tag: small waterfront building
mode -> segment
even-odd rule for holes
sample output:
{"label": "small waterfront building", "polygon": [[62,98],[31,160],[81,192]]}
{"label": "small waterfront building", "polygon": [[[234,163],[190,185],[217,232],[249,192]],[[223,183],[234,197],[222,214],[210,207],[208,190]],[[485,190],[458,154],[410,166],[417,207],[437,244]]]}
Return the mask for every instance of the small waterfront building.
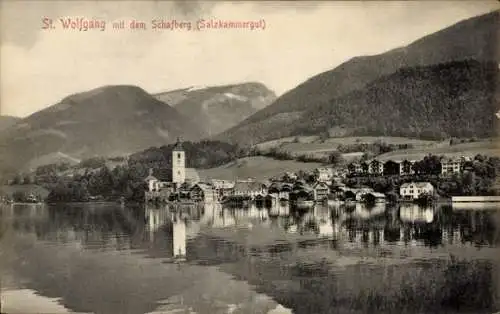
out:
{"label": "small waterfront building", "polygon": [[356,198],[355,196],[356,201],[362,201],[365,196],[368,195],[372,195],[374,198],[376,203],[378,203],[385,202],[386,198],[385,194],[377,192],[371,191],[361,190],[356,193]]}
{"label": "small waterfront building", "polygon": [[231,195],[234,196],[244,196],[253,198],[254,197],[258,195],[267,195],[267,189],[266,185],[259,182],[257,182],[253,180],[243,180],[241,181],[237,181],[234,186],[233,191]]}
{"label": "small waterfront building", "polygon": [[316,200],[322,200],[327,199],[330,192],[330,189],[326,183],[322,182],[317,182],[314,186],[313,184],[314,198]]}
{"label": "small waterfront building", "polygon": [[404,199],[408,199],[413,200],[417,199],[423,194],[435,195],[434,194],[434,189],[433,185],[429,182],[411,182],[409,183],[405,183],[401,185],[400,190],[400,196]]}
{"label": "small waterfront building", "polygon": [[158,191],[159,189],[159,183],[160,181],[154,176],[153,175],[153,169],[149,169],[149,174],[144,180],[146,183],[148,187],[148,191],[151,192]]}
{"label": "small waterfront building", "polygon": [[211,179],[211,184],[216,193],[217,197],[221,200],[223,197],[227,197],[231,195],[232,195],[235,184],[235,182],[234,181],[213,179],[212,181]]}
{"label": "small waterfront building", "polygon": [[268,190],[268,194],[278,198],[279,199],[289,199],[290,191],[291,193],[293,189],[293,185],[289,183],[278,182],[274,182],[269,186]]}
{"label": "small waterfront building", "polygon": [[190,192],[190,196],[191,200],[195,201],[206,202],[212,202],[216,200],[216,193],[212,186],[209,185],[204,183],[197,183],[191,188]]}

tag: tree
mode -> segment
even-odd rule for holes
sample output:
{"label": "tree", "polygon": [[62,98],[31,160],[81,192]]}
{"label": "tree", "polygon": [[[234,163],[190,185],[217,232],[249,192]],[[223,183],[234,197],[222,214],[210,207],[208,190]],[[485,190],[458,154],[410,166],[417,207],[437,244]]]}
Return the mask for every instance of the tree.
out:
{"label": "tree", "polygon": [[331,152],[328,158],[330,164],[331,164],[334,166],[340,165],[343,161],[343,157],[341,153],[337,150],[336,150],[332,152]]}
{"label": "tree", "polygon": [[367,193],[362,196],[362,202],[369,206],[371,206],[375,205],[376,201],[376,197],[371,193]]}
{"label": "tree", "polygon": [[24,192],[20,191],[14,191],[12,195],[12,198],[14,202],[24,202],[26,199],[26,194]]}

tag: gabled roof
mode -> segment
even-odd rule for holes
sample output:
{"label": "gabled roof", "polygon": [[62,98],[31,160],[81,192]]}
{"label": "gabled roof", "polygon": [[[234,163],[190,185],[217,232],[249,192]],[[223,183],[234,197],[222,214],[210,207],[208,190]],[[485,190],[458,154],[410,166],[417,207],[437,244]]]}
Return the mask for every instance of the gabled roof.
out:
{"label": "gabled roof", "polygon": [[198,187],[203,190],[212,190],[212,186],[208,184],[204,183],[197,183],[197,184],[193,186],[193,188]]}
{"label": "gabled roof", "polygon": [[146,182],[153,181],[157,181],[158,179],[154,176],[153,175],[153,170],[151,167],[149,170],[149,175],[143,180]]}
{"label": "gabled roof", "polygon": [[322,182],[318,182],[314,184],[312,188],[315,189],[319,186],[323,186],[324,188],[328,188],[328,185],[326,183]]}

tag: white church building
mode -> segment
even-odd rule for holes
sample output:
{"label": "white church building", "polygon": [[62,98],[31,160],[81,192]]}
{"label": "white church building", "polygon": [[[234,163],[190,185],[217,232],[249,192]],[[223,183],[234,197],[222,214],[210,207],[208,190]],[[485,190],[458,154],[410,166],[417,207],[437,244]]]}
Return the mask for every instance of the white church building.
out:
{"label": "white church building", "polygon": [[148,188],[146,192],[146,201],[157,198],[166,199],[173,193],[177,191],[184,183],[195,184],[200,181],[197,171],[193,168],[186,168],[186,154],[181,142],[179,138],[172,149],[171,158],[171,167],[168,169],[157,169],[157,173],[155,176],[153,169],[149,169],[149,174],[145,179]]}

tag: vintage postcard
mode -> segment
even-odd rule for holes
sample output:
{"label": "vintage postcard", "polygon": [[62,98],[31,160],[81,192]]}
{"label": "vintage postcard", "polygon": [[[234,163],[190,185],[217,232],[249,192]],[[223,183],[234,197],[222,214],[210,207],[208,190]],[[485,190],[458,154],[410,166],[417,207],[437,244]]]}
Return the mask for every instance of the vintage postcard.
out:
{"label": "vintage postcard", "polygon": [[491,314],[500,312],[500,155],[498,128],[500,117],[500,1],[55,1],[3,0],[0,5],[0,313],[86,313],[103,314],[218,313],[309,314],[444,313]]}

